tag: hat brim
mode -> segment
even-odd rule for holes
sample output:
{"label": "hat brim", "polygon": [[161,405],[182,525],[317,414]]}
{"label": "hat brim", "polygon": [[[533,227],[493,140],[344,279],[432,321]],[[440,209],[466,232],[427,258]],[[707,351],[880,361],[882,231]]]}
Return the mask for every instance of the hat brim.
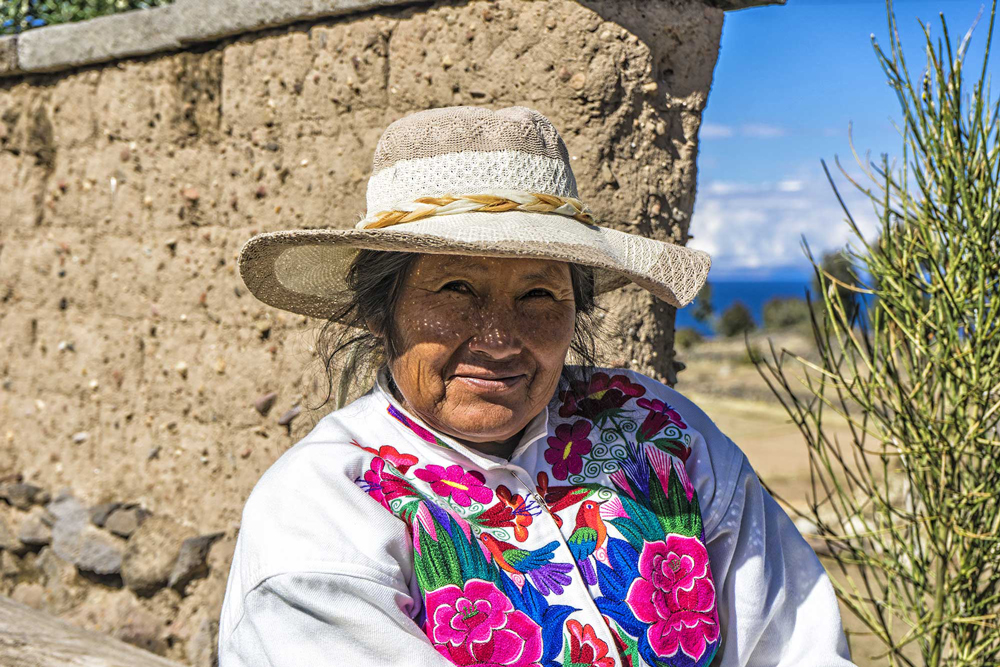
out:
{"label": "hat brim", "polygon": [[595,288],[598,295],[633,282],[677,308],[690,304],[706,280],[711,263],[710,255],[702,251],[577,221],[562,215],[519,211],[474,212],[432,217],[383,229],[347,229],[290,230],[257,234],[244,245],[239,258],[239,269],[245,285],[260,301],[284,310],[313,317],[328,319],[347,299],[346,275],[351,264],[360,249],[440,254],[549,259],[591,266],[595,271]]}

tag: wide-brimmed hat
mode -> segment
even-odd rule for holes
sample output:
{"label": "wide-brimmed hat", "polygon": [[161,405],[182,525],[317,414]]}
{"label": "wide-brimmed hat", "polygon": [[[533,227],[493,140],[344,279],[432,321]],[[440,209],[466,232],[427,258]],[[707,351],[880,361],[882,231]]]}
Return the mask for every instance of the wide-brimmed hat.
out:
{"label": "wide-brimmed hat", "polygon": [[537,111],[522,106],[499,109],[461,106],[417,111],[390,124],[378,140],[367,190],[367,215],[351,229],[302,229],[257,234],[244,245],[239,258],[240,273],[247,287],[260,300],[279,309],[326,319],[347,301],[347,271],[360,249],[444,254],[551,259],[593,267],[597,294],[624,286],[631,281],[678,308],[692,302],[705,280],[712,260],[705,252],[597,225],[591,210],[579,197],[566,146],[551,121]]}

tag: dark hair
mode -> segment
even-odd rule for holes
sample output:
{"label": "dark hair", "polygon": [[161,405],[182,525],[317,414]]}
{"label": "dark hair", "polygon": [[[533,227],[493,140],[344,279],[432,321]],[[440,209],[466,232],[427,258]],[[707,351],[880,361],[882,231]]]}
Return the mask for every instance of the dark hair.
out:
{"label": "dark hair", "polygon": [[[398,338],[393,326],[395,312],[404,279],[410,266],[418,257],[419,253],[366,250],[360,251],[348,270],[346,302],[332,313],[320,332],[316,348],[327,379],[327,396],[317,408],[325,406],[334,395],[334,379],[339,374],[336,395],[338,407],[342,406],[355,376],[371,374],[398,355]],[[583,372],[587,375],[597,364],[597,343],[600,328],[594,314],[600,309],[595,303],[594,274],[590,267],[569,263],[576,309],[575,332],[570,348]],[[563,376],[571,380],[569,370],[564,367]]]}

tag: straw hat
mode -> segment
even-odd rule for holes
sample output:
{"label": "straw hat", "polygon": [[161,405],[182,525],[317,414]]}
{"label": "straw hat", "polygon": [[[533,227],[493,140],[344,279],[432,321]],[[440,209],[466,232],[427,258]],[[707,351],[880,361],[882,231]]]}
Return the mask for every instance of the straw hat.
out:
{"label": "straw hat", "polygon": [[634,282],[677,308],[691,303],[705,280],[712,260],[705,252],[598,226],[588,206],[580,200],[566,147],[551,121],[537,111],[520,106],[498,109],[461,106],[419,111],[389,124],[377,143],[367,190],[367,215],[352,229],[290,230],[257,234],[244,245],[239,258],[240,273],[247,287],[260,300],[279,309],[326,319],[346,299],[346,271],[360,249],[483,256],[538,258],[572,262],[593,267],[597,294]]}

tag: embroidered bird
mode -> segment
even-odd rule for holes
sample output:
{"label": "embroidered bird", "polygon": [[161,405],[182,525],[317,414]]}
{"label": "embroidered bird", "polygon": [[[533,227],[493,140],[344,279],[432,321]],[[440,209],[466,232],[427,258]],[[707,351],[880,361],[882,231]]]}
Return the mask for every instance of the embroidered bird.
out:
{"label": "embroidered bird", "polygon": [[545,506],[560,529],[562,525],[562,519],[558,514],[558,512],[589,497],[594,491],[590,488],[583,486],[549,486],[548,475],[543,471],[538,473],[536,489],[538,493],[544,500]]}
{"label": "embroidered bird", "polygon": [[600,514],[600,503],[592,500],[586,500],[578,510],[575,529],[567,540],[570,551],[580,566],[581,573],[586,583],[593,585],[597,583],[596,573],[590,559],[592,555],[603,562],[607,559],[604,543],[607,536],[606,526]]}
{"label": "embroidered bird", "polygon": [[550,562],[559,543],[553,541],[541,548],[533,551],[519,548],[509,543],[498,540],[485,532],[480,538],[496,561],[499,567],[510,574],[520,588],[523,584],[525,573],[543,596],[552,592],[558,595],[563,593],[563,588],[572,582],[568,574],[573,568],[572,564]]}

